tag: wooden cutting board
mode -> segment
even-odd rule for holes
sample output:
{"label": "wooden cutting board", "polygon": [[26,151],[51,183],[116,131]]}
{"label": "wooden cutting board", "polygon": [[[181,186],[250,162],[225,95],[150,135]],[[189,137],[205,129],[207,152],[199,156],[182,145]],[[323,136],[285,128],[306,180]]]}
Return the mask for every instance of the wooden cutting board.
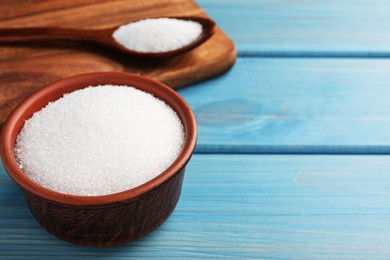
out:
{"label": "wooden cutting board", "polygon": [[[124,56],[96,46],[73,43],[17,44],[0,45],[0,126],[2,125],[13,108],[33,92],[51,82],[61,78],[77,74],[101,71],[122,71],[135,73],[148,76],[165,83],[174,88],[182,87],[217,75],[222,73],[232,66],[236,57],[236,51],[233,43],[219,28],[214,36],[201,46],[190,52],[174,58],[156,61],[147,61]],[[85,0],[68,0],[64,1],[52,0],[41,1],[33,0],[1,0],[0,5],[0,28],[36,27],[41,26],[53,26],[77,28],[104,28],[111,27],[141,18],[161,16],[180,16],[192,15],[207,16],[203,10],[194,2],[190,0],[149,0],[145,1],[129,0],[125,1]]]}

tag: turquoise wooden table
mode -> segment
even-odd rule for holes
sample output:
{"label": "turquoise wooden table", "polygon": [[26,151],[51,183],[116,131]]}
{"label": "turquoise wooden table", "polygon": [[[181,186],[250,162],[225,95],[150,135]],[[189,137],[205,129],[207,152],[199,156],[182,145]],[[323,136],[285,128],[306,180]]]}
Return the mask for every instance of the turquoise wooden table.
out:
{"label": "turquoise wooden table", "polygon": [[297,259],[386,259],[390,254],[390,123],[390,2],[382,0],[302,1],[241,0],[237,1],[215,0],[202,0],[198,2],[235,42],[239,55],[235,65],[226,75],[182,89],[180,93],[194,109],[199,124],[199,137],[196,153],[188,166],[180,202],[171,217],[155,232],[133,243],[113,248],[87,248],[72,245],[54,238],[41,228],[31,216],[19,190],[1,168],[0,177],[0,259],[51,259],[88,258],[111,259],[146,258],[246,258]]}

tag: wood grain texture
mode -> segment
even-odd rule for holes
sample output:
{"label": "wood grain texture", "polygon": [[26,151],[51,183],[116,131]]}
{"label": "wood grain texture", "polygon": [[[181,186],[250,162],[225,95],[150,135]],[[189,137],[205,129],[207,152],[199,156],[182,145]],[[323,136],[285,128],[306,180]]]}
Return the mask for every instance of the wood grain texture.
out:
{"label": "wood grain texture", "polygon": [[[390,253],[390,238],[389,177],[390,157],[379,155],[362,156],[330,155],[244,155],[240,153],[390,153],[389,142],[389,61],[385,59],[366,59],[370,57],[389,57],[389,2],[383,0],[331,1],[288,1],[244,0],[240,1],[198,0],[198,2],[236,43],[241,57],[234,68],[227,75],[179,91],[195,110],[199,126],[198,153],[239,153],[234,155],[196,154],[187,167],[181,199],[172,217],[153,233],[128,245],[106,249],[94,249],[74,246],[52,237],[35,222],[23,200],[21,193],[4,172],[0,170],[0,258],[23,259],[73,259],[184,258],[210,259],[214,258],[269,259],[386,259]],[[61,11],[68,1],[31,1],[51,20],[47,2]],[[0,53],[0,60],[23,56],[31,47],[18,47],[6,54]],[[48,52],[66,51],[70,56],[72,48],[52,48],[34,50],[31,57],[37,58]],[[16,1],[7,0],[0,3],[17,6],[17,13],[21,18],[26,11]],[[295,59],[300,56],[324,57],[328,59]],[[330,57],[364,57],[364,59],[329,59]],[[100,64],[111,60],[102,54]],[[262,58],[264,56],[281,56],[279,59]]]}
{"label": "wood grain texture", "polygon": [[72,243],[85,246],[106,247],[127,243],[135,240],[151,232],[161,225],[170,215],[173,211],[179,199],[184,175],[184,168],[167,181],[133,199],[112,204],[87,206],[73,205],[68,205],[43,199],[36,195],[25,190],[23,191],[28,205],[34,218],[49,232],[59,238]]}
{"label": "wood grain texture", "polygon": [[41,228],[31,216],[18,189],[1,169],[0,209],[0,254],[3,258],[22,259],[30,259],[36,257],[40,259],[65,259],[70,256],[80,260],[86,257],[105,259],[150,258],[224,258],[321,259],[386,259],[390,252],[390,209],[388,203],[390,196],[388,188],[390,160],[389,156],[327,156],[239,155],[195,155],[187,169],[181,198],[176,209],[169,219],[156,231],[141,239],[127,245],[103,249],[79,247],[54,238]]}
{"label": "wood grain texture", "polygon": [[[101,71],[126,71],[148,76],[163,82],[175,88],[184,86],[219,74],[227,70],[234,62],[236,54],[234,45],[231,41],[219,28],[215,35],[203,45],[188,53],[173,58],[156,61],[127,57],[99,47],[74,43],[24,44],[0,45],[0,126],[12,109],[22,100],[36,90],[57,79],[76,74]],[[156,16],[187,16],[192,15],[207,16],[192,0],[137,1],[133,0],[119,1],[86,0],[80,1],[24,1],[5,1],[0,4],[0,28],[10,28],[52,26],[89,29],[108,28],[142,18]]]}
{"label": "wood grain texture", "polygon": [[390,105],[390,75],[388,71],[390,61],[385,59],[298,59],[276,58],[250,58],[240,57],[231,71],[221,77],[199,84],[178,91],[184,97],[193,109],[196,116],[199,130],[197,153],[390,153]]}
{"label": "wood grain texture", "polygon": [[263,0],[244,0],[240,1],[228,0],[199,0],[197,1],[234,41],[241,56],[331,56],[358,57],[371,56],[380,57],[390,57],[390,35],[388,31],[390,24],[390,2],[385,0],[346,0],[342,1],[334,0],[323,1],[319,0],[312,0],[308,1],[302,0],[277,1]]}

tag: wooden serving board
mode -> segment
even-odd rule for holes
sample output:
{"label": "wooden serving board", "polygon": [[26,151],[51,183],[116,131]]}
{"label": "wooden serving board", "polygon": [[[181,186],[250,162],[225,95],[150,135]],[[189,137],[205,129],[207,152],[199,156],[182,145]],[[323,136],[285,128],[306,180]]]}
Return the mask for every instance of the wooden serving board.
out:
{"label": "wooden serving board", "polygon": [[[0,124],[1,126],[15,106],[36,90],[55,80],[72,75],[100,71],[122,71],[135,73],[151,77],[165,83],[174,88],[180,87],[203,80],[222,73],[232,66],[236,57],[235,44],[219,29],[207,42],[190,52],[177,57],[158,61],[142,60],[124,56],[96,46],[74,43],[16,44],[0,45]],[[129,0],[125,1],[83,0],[68,0],[64,1],[50,0],[43,1],[25,0],[5,0],[0,2],[0,28],[38,27],[43,26],[79,28],[106,28],[129,22],[136,19],[160,16],[181,16],[192,15],[207,16],[203,10],[194,2],[190,0],[151,0],[145,1]]]}

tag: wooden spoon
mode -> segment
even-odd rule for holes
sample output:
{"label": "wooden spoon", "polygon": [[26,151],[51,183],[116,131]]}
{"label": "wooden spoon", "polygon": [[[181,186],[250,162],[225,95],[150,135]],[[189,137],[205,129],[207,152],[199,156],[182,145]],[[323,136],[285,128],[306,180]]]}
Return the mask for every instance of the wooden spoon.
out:
{"label": "wooden spoon", "polygon": [[[212,36],[216,28],[215,24],[211,19],[193,16],[189,16],[185,17],[155,17],[150,19],[161,18],[171,18],[198,22],[202,27],[202,32],[198,38],[189,44],[180,48],[174,50],[163,52],[140,52],[128,49],[117,42],[112,35],[121,25],[112,28],[104,29],[75,29],[69,28],[47,27],[23,28],[0,29],[0,43],[24,43],[37,42],[60,41],[72,41],[93,43],[118,51],[126,55],[149,58],[161,58],[173,56],[186,52],[198,46],[203,43]],[[135,20],[135,22],[140,20]]]}

